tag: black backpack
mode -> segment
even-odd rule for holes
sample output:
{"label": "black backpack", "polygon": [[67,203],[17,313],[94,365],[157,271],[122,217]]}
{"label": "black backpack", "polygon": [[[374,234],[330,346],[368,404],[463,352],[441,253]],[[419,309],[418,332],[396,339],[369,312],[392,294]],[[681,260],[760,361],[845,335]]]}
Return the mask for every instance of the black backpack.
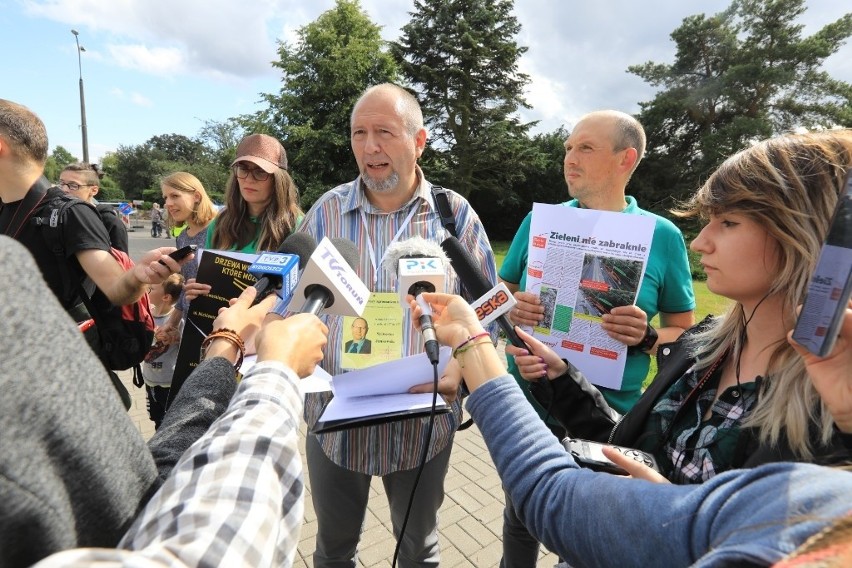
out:
{"label": "black backpack", "polygon": [[[152,345],[155,326],[146,294],[132,304],[124,306],[115,306],[106,302],[96,301],[87,293],[82,281],[72,278],[68,265],[63,231],[68,209],[75,206],[95,207],[90,204],[66,195],[51,188],[48,192],[46,204],[34,221],[42,227],[43,235],[60,268],[63,284],[62,301],[79,296],[95,324],[98,336],[92,347],[107,369],[115,370],[134,369],[134,383],[141,382],[141,364]],[[111,255],[127,271],[135,265],[126,253],[111,246]]]}

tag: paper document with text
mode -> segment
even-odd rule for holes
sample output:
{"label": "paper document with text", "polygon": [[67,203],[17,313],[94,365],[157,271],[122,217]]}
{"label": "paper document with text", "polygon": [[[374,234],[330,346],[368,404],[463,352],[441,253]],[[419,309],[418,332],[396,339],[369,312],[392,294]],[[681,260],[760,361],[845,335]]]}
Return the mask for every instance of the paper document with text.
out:
{"label": "paper document with text", "polygon": [[544,319],[538,326],[527,330],[577,367],[594,384],[614,389],[620,389],[627,353],[627,346],[609,336],[601,326],[602,316],[615,307],[634,304],[643,277],[655,226],[655,219],[645,216],[535,203],[531,221],[526,290],[539,295],[545,310]]}

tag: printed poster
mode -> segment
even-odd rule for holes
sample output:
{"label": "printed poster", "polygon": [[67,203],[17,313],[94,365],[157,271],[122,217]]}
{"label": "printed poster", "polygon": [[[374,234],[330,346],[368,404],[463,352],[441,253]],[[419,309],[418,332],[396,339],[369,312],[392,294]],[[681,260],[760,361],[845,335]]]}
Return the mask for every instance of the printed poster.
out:
{"label": "printed poster", "polygon": [[620,389],[627,353],[627,345],[609,337],[601,326],[602,316],[615,307],[634,304],[643,277],[655,226],[655,219],[645,216],[536,203],[533,207],[528,254],[527,290],[538,294],[545,309],[544,319],[537,327],[525,329],[573,364],[594,384],[614,389]]}
{"label": "printed poster", "polygon": [[200,250],[198,257],[198,269],[196,280],[201,283],[210,284],[212,288],[209,294],[197,297],[189,305],[175,367],[169,399],[173,399],[182,384],[200,362],[200,349],[203,339],[213,331],[213,322],[221,307],[228,307],[230,299],[239,296],[247,287],[251,286],[257,281],[256,277],[248,272],[249,266],[258,258],[259,254],[254,254],[215,250]]}

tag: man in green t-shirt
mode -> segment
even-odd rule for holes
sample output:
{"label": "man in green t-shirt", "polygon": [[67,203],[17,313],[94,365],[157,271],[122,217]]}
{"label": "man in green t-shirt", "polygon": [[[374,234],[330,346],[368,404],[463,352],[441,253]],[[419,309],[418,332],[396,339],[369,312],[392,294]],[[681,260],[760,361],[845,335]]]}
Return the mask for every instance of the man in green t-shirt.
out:
{"label": "man in green t-shirt", "polygon": [[[639,208],[635,198],[625,194],[628,181],[643,157],[645,146],[645,134],[641,124],[628,114],[607,110],[590,113],[581,118],[565,142],[564,174],[571,199],[564,206],[649,216],[655,219],[655,228],[645,274],[634,305],[617,307],[603,317],[603,328],[613,338],[627,345],[629,350],[620,390],[600,389],[609,404],[623,414],[638,400],[650,363],[650,356],[660,344],[672,342],[695,323],[694,312],[695,300],[684,240],[680,230],[668,220]],[[499,277],[513,293],[518,303],[509,314],[514,324],[535,325],[543,319],[544,309],[537,294],[525,291],[531,212],[524,220],[515,236],[499,272]],[[536,567],[538,544],[516,517],[507,495],[503,534],[504,553],[501,568]],[[558,437],[562,437],[564,431],[529,394],[528,383],[522,379],[512,357],[508,357],[509,368],[532,404]],[[661,327],[654,329],[649,322],[658,313]]]}

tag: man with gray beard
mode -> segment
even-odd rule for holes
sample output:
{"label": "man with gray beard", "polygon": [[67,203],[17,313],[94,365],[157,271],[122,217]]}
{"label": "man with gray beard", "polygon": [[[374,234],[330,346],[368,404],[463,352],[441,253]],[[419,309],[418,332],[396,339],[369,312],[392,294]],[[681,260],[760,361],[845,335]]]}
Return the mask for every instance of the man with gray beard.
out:
{"label": "man with gray beard", "polygon": [[[411,94],[396,85],[384,84],[368,88],[355,104],[351,118],[351,145],[361,176],[324,194],[306,215],[299,229],[317,238],[344,238],[353,241],[361,254],[356,272],[372,292],[371,302],[382,303],[382,318],[370,319],[372,336],[371,363],[397,359],[423,352],[423,339],[411,322],[411,312],[399,306],[396,277],[379,267],[390,244],[417,237],[439,242],[450,236],[443,226],[430,187],[416,162],[424,150],[427,136],[419,104]],[[381,476],[388,497],[394,532],[397,540],[416,476],[423,446],[429,445],[428,459],[416,491],[399,558],[399,567],[439,566],[437,512],[444,498],[443,482],[447,472],[453,437],[461,418],[460,398],[457,394],[461,378],[456,363],[452,360],[438,386],[454,412],[437,415],[430,445],[427,418],[415,418],[337,432],[307,436],[306,449],[308,471],[318,526],[313,566],[323,568],[356,565],[357,547],[368,501],[371,476]],[[492,283],[496,282],[496,269],[490,245],[480,220],[467,201],[453,191],[446,192],[454,214],[459,240],[478,262],[482,272]],[[353,323],[340,316],[324,316],[329,332],[322,368],[334,375],[357,365],[345,352],[343,333]],[[309,429],[314,425],[331,393],[310,393],[305,399],[305,418]],[[461,285],[454,271],[448,269],[444,292],[459,293]],[[414,387],[420,392],[433,392],[432,383]]]}

